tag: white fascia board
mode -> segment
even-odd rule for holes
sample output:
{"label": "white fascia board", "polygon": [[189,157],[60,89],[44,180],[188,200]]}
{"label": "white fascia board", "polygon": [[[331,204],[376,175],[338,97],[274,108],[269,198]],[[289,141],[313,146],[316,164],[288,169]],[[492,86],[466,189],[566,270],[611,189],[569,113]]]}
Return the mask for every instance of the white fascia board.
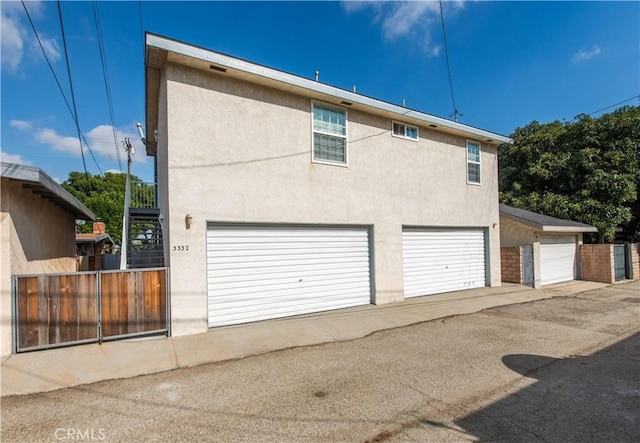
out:
{"label": "white fascia board", "polygon": [[542,227],[542,231],[547,232],[551,232],[574,233],[583,233],[594,232],[592,233],[598,232],[598,228],[591,226],[583,226],[585,227],[577,226],[552,226],[546,225]]}
{"label": "white fascia board", "polygon": [[367,106],[422,121],[427,124],[433,124],[462,132],[473,138],[480,138],[484,141],[489,140],[504,143],[513,143],[512,138],[470,126],[382,101],[298,76],[226,55],[155,35],[147,33],[146,43],[147,45],[185,56],[206,61],[216,65],[267,78],[290,85],[333,96],[342,100]]}

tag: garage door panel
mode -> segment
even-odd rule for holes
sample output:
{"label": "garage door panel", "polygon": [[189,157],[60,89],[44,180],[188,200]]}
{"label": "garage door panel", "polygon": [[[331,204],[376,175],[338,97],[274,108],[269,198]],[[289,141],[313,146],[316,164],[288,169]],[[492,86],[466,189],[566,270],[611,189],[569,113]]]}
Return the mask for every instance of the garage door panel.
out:
{"label": "garage door panel", "polygon": [[207,239],[207,269],[209,326],[220,326],[360,305],[371,303],[368,229],[364,228],[318,228],[273,226],[258,227],[209,225]]}
{"label": "garage door panel", "polygon": [[216,299],[210,298],[208,304],[209,307],[218,306],[225,308],[238,307],[246,311],[265,310],[263,304],[268,301],[270,309],[282,304],[294,303],[304,311],[305,305],[320,304],[330,305],[334,302],[339,302],[346,301],[350,299],[361,298],[365,294],[360,288],[351,286],[353,287],[345,287],[338,293],[332,288],[307,288],[308,293],[311,297],[306,302],[304,306],[301,302],[298,294],[292,291],[285,291],[277,293],[277,298],[274,298],[273,291],[249,291],[244,293],[244,297],[240,297],[229,294],[219,294]]}
{"label": "garage door panel", "polygon": [[484,233],[483,229],[405,229],[403,233],[403,265],[405,297],[411,297],[486,286],[485,270],[486,263]]}
{"label": "garage door panel", "polygon": [[347,281],[334,281],[328,284],[326,279],[322,281],[309,282],[296,284],[295,282],[278,284],[270,286],[250,285],[237,285],[233,287],[220,288],[211,290],[209,295],[217,297],[216,302],[226,299],[235,299],[237,295],[246,295],[242,298],[242,302],[260,299],[268,299],[275,296],[285,299],[289,295],[299,298],[301,290],[306,291],[306,296],[325,293],[330,294],[336,291],[340,291],[340,295],[362,287],[362,278]]}
{"label": "garage door panel", "polygon": [[349,294],[337,296],[327,296],[323,299],[319,299],[306,303],[304,307],[301,306],[297,298],[279,301],[270,305],[269,310],[261,309],[255,306],[247,308],[246,304],[236,303],[232,302],[209,304],[209,309],[224,309],[225,314],[223,318],[217,319],[217,326],[221,326],[282,317],[305,314],[343,308],[350,307],[359,302],[359,293],[349,296]]}
{"label": "garage door panel", "polygon": [[[290,279],[299,283],[300,274],[300,270],[289,272],[285,270],[281,270],[276,276],[271,272],[265,272],[261,274],[253,273],[246,273],[230,275],[224,275],[220,274],[214,278],[209,276],[208,283],[216,283],[217,286],[222,287],[226,284],[236,284],[244,283],[248,285],[259,284],[263,281],[267,283],[281,279]],[[336,281],[349,278],[369,279],[369,272],[368,268],[353,269],[335,268],[331,270],[332,280]],[[327,271],[324,269],[315,269],[313,270],[305,270],[307,277],[306,282],[318,280],[324,281],[327,277]],[[259,275],[259,279],[255,278]]]}
{"label": "garage door panel", "polygon": [[269,267],[281,265],[287,266],[295,263],[306,264],[313,264],[350,263],[369,258],[367,253],[336,251],[341,253],[339,255],[321,254],[315,256],[311,254],[285,255],[279,257],[276,255],[266,256],[263,254],[246,254],[241,256],[231,255],[225,259],[225,251],[208,258],[210,265],[219,265],[225,268],[230,268],[247,267],[251,268],[258,267]]}
{"label": "garage door panel", "polygon": [[235,313],[230,314],[225,316],[225,318],[219,321],[215,326],[226,326],[244,323],[267,320],[275,318],[280,318],[319,312],[336,309],[352,307],[353,305],[351,300],[347,300],[343,302],[333,302],[330,306],[323,304],[313,304],[303,311],[295,304],[271,310],[268,312],[258,310],[250,312],[241,309]]}
{"label": "garage door panel", "polygon": [[540,239],[540,262],[541,284],[544,285],[568,281],[572,280],[576,278],[577,258],[577,238],[574,236],[542,236]]}

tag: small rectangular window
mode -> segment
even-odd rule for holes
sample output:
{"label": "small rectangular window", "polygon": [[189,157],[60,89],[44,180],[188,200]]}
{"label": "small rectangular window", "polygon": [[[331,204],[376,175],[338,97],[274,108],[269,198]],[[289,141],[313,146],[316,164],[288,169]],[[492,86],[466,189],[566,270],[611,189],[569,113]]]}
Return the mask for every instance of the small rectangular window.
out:
{"label": "small rectangular window", "polygon": [[411,126],[401,123],[396,122],[392,122],[392,134],[397,137],[405,138],[413,140],[418,140],[418,127]]}
{"label": "small rectangular window", "polygon": [[481,184],[481,145],[477,142],[471,141],[467,141],[467,182],[471,184]]}
{"label": "small rectangular window", "polygon": [[346,110],[329,105],[314,102],[312,106],[313,110],[313,160],[317,161],[343,164],[347,165],[347,121]]}

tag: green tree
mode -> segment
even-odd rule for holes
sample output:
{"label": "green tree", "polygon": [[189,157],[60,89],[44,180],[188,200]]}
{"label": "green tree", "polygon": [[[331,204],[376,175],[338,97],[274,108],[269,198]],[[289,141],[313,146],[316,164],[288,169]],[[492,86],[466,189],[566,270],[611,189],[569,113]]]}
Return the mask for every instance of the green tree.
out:
{"label": "green tree", "polygon": [[640,207],[638,203],[638,192],[640,185],[640,106],[628,106],[597,118],[580,115],[575,122],[541,124],[535,121],[522,128],[518,128],[512,136],[514,143],[502,145],[499,150],[500,201],[506,204],[556,217],[570,219],[596,226],[605,241],[613,241],[615,228],[620,225],[625,226],[632,237],[640,238]]}
{"label": "green tree", "polygon": [[[124,207],[126,179],[126,173],[112,173],[108,172],[103,175],[86,175],[81,172],[71,172],[67,180],[61,184],[68,191],[92,211],[99,218],[105,223],[106,231],[117,245],[121,244],[122,230],[122,223]],[[91,223],[78,226],[79,232],[91,232],[92,228]],[[131,175],[132,182],[142,182],[138,177]]]}

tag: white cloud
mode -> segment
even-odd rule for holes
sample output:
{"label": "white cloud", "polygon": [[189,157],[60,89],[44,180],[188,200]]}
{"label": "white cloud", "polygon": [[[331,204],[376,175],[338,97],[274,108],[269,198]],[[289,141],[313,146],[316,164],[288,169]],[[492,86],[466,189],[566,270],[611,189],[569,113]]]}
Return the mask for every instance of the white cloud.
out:
{"label": "white cloud", "polygon": [[411,31],[425,22],[431,22],[439,13],[439,5],[437,2],[416,2],[398,2],[393,4],[393,8],[385,17],[382,24],[383,32],[386,38],[391,39],[406,35]]}
{"label": "white cloud", "polygon": [[[126,153],[121,142],[126,138],[130,139],[135,152],[133,161],[137,163],[147,163],[147,158],[144,147],[139,138],[138,131],[132,128],[120,129],[116,130],[116,141],[114,141],[113,130],[111,125],[99,125],[84,134],[91,150],[98,159],[101,158],[111,160],[117,160],[116,142],[123,165],[126,161]],[[79,156],[81,155],[80,146],[77,136],[67,136],[58,134],[54,129],[44,128],[37,131],[35,137],[38,142],[49,146],[58,151],[64,152]],[[83,147],[85,150],[85,156],[90,155],[86,150],[86,146],[83,139]]]}
{"label": "white cloud", "polygon": [[[374,23],[380,23],[383,37],[390,42],[400,38],[411,38],[418,41],[424,50],[430,55],[435,56],[439,55],[441,49],[440,45],[433,42],[432,33],[440,29],[440,4],[436,1],[410,1],[388,2],[358,1],[342,1],[343,10],[349,14],[358,12],[368,9],[375,13]],[[453,1],[443,3],[445,9],[450,11],[464,8],[464,1]]]}
{"label": "white cloud", "polygon": [[[43,60],[40,47],[27,20],[21,2],[7,2],[1,1],[1,27],[2,31],[1,44],[1,59],[2,67],[12,73],[16,74],[27,56],[36,60]],[[39,36],[41,43],[51,62],[59,61],[61,54],[58,43],[54,38],[49,38],[40,32]],[[33,20],[41,16],[42,3],[35,1],[26,2],[27,8]]]}
{"label": "white cloud", "polygon": [[24,54],[22,33],[20,28],[18,22],[5,15],[3,7],[0,25],[2,29],[1,46],[1,59],[2,67],[12,72],[16,72],[22,60]]}
{"label": "white cloud", "polygon": [[32,128],[32,124],[30,122],[22,120],[17,120],[13,119],[11,120],[10,121],[10,126],[22,131],[27,131],[31,129]]}
{"label": "white cloud", "polygon": [[572,63],[577,63],[591,59],[596,57],[601,54],[602,51],[600,47],[595,45],[588,49],[582,49],[575,54],[572,58]]}
{"label": "white cloud", "polygon": [[[51,39],[44,37],[40,35],[40,42],[50,61],[53,63],[60,59],[61,54],[59,46],[56,40],[52,38]],[[32,42],[32,51],[35,53],[41,54],[42,52],[36,39],[34,38]]]}
{"label": "white cloud", "polygon": [[19,155],[15,154],[10,154],[3,151],[0,152],[0,157],[3,163],[4,162],[19,164],[24,165],[30,166],[34,165],[29,161],[24,159]]}

